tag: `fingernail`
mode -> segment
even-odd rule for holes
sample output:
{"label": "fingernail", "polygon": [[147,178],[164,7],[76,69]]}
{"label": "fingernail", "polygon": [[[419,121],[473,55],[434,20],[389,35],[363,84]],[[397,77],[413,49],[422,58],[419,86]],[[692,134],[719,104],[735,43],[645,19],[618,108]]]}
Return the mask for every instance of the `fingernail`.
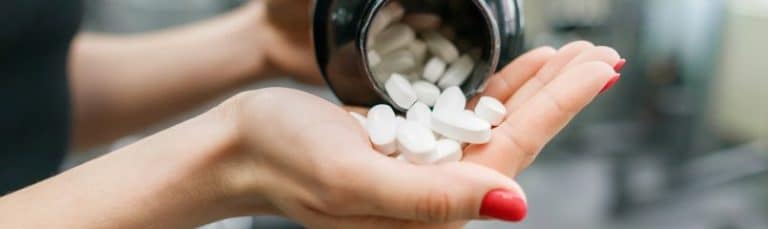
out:
{"label": "fingernail", "polygon": [[612,77],[611,78],[606,84],[602,90],[600,92],[601,94],[605,92],[615,85],[621,77],[621,74],[618,73]]}
{"label": "fingernail", "polygon": [[616,72],[620,72],[623,68],[626,63],[626,59],[624,59],[622,58],[619,62],[615,64],[614,69]]}
{"label": "fingernail", "polygon": [[520,195],[510,191],[498,189],[500,190],[493,190],[487,193],[483,200],[480,212],[481,216],[489,217],[501,220],[516,222],[522,221],[527,216],[527,205]]}

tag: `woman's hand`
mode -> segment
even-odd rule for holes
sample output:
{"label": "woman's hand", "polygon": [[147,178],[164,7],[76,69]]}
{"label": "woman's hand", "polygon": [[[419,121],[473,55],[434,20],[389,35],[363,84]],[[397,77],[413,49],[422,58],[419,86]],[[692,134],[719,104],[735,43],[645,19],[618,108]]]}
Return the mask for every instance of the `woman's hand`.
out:
{"label": "woman's hand", "polygon": [[240,95],[221,105],[216,111],[230,117],[238,128],[239,146],[213,157],[220,161],[214,162],[228,171],[226,187],[232,187],[229,197],[234,197],[241,206],[234,208],[247,210],[242,214],[257,212],[282,215],[294,219],[311,228],[389,228],[407,226],[419,227],[480,218],[480,209],[489,207],[487,193],[496,190],[492,195],[506,195],[507,199],[494,197],[492,205],[519,211],[513,213],[520,217],[524,216],[525,204],[522,192],[514,181],[502,174],[483,166],[462,162],[431,166],[416,166],[384,156],[374,151],[370,144],[365,131],[346,111],[335,105],[314,96],[293,90],[276,88],[261,90]]}

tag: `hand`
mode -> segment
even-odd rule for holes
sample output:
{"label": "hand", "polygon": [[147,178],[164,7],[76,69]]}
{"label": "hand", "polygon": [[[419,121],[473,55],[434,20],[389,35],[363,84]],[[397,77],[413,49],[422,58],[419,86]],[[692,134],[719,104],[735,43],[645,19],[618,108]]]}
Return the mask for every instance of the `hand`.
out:
{"label": "hand", "polygon": [[418,227],[479,218],[481,205],[486,194],[495,189],[501,189],[513,196],[512,201],[519,205],[524,204],[523,194],[515,182],[502,174],[482,166],[470,163],[452,163],[436,166],[416,166],[384,156],[374,151],[363,128],[343,109],[319,98],[301,92],[285,89],[264,89],[235,97],[219,107],[217,112],[228,115],[238,129],[238,146],[216,156],[215,164],[224,165],[227,171],[232,171],[227,187],[238,201],[229,201],[243,204],[237,209],[247,209],[244,214],[257,212],[287,216],[311,228],[370,228]]}
{"label": "hand", "polygon": [[314,50],[310,35],[311,28],[310,23],[310,0],[264,0],[262,1],[253,1],[243,6],[242,13],[258,15],[255,21],[259,24],[252,27],[253,31],[263,37],[266,44],[266,52],[268,64],[273,72],[289,75],[300,81],[316,84],[322,84],[323,80],[316,64]]}
{"label": "hand", "polygon": [[491,143],[482,145],[470,145],[465,151],[465,161],[478,163],[514,177],[530,165],[545,145],[579,112],[600,94],[617,82],[620,76],[616,71],[620,71],[625,62],[613,48],[597,46],[585,41],[577,41],[569,44],[557,50],[547,47],[537,49],[521,56],[498,73],[490,78],[485,93],[476,97],[470,104],[474,104],[480,96],[491,96],[505,102],[508,112],[506,120],[498,127],[494,128]]}

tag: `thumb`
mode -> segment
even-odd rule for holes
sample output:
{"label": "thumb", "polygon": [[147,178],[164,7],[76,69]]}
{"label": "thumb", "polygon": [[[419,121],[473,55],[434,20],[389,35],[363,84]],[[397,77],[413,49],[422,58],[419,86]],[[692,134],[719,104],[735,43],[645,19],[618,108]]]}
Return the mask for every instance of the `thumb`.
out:
{"label": "thumb", "polygon": [[472,163],[458,162],[432,166],[417,166],[393,160],[384,160],[370,166],[367,174],[376,176],[366,180],[372,181],[367,186],[372,200],[366,201],[371,204],[369,214],[428,223],[442,223],[483,218],[492,218],[509,221],[521,221],[527,214],[527,204],[524,193],[518,184],[510,178],[494,170]]}

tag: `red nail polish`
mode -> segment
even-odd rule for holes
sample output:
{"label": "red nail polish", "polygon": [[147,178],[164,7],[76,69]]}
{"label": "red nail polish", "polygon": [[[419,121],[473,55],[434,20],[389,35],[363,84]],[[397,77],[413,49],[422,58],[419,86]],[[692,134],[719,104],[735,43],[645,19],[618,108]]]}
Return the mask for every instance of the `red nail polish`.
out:
{"label": "red nail polish", "polygon": [[616,72],[620,72],[623,68],[626,63],[626,59],[623,59],[623,57],[620,61],[615,64],[614,69]]}
{"label": "red nail polish", "polygon": [[618,73],[612,77],[611,78],[606,84],[602,90],[600,92],[601,94],[608,90],[616,84],[621,77],[621,74],[618,74]]}
{"label": "red nail polish", "polygon": [[516,222],[522,221],[527,216],[527,205],[523,199],[516,193],[506,190],[493,190],[487,193],[483,200],[480,212],[482,216],[490,217],[502,220]]}

